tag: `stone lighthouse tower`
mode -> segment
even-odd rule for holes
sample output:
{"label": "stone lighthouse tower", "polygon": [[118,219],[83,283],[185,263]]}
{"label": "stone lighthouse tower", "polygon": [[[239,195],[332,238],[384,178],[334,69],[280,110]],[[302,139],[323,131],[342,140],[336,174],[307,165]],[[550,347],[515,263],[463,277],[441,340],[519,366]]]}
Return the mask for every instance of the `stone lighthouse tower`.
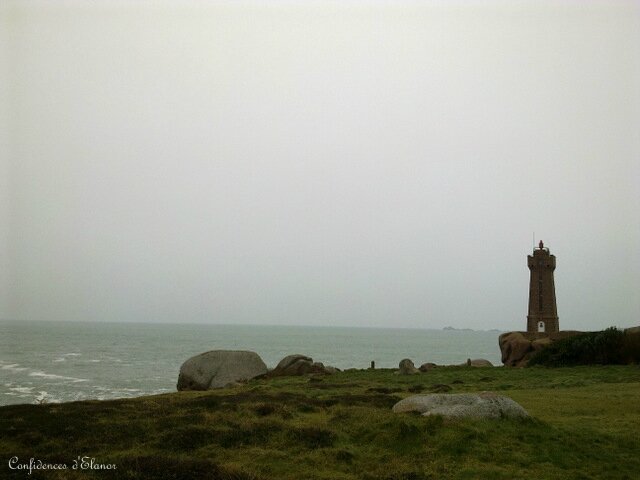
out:
{"label": "stone lighthouse tower", "polygon": [[528,267],[530,271],[529,303],[528,307],[527,324],[527,332],[555,332],[559,331],[559,326],[556,301],[554,281],[554,272],[556,264],[556,259],[554,255],[550,255],[548,248],[545,248],[543,242],[540,240],[538,249],[534,249],[533,254],[528,256]]}

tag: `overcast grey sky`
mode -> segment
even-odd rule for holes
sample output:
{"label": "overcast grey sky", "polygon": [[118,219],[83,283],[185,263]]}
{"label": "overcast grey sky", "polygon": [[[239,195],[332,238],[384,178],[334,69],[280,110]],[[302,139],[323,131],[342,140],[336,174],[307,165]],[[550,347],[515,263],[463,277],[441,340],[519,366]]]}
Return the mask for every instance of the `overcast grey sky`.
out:
{"label": "overcast grey sky", "polygon": [[67,1],[3,1],[0,10],[0,294],[0,318],[57,320],[233,323],[525,329],[529,274],[526,265],[534,230],[557,257],[556,286],[561,330],[640,325],[640,4],[636,2],[318,2],[222,3]]}

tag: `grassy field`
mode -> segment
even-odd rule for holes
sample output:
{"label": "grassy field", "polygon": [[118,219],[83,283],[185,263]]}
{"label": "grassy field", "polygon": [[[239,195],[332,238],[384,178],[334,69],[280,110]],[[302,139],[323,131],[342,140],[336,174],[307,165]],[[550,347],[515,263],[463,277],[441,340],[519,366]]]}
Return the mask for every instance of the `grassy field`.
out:
{"label": "grassy field", "polygon": [[[0,478],[68,479],[85,478],[172,479],[409,479],[639,479],[640,471],[640,366],[592,366],[559,369],[535,368],[524,369],[444,367],[416,376],[397,376],[390,370],[344,372],[324,377],[293,377],[254,381],[237,388],[205,392],[183,392],[125,400],[76,402],[63,404],[5,406],[0,408]],[[390,412],[394,402],[414,393],[444,390],[451,386],[451,393],[494,391],[513,398],[527,409],[533,418],[523,421],[451,420]],[[21,463],[33,457],[44,462],[65,463],[70,467],[77,456],[91,456],[100,464],[114,463],[117,470],[34,471],[31,475],[8,468],[8,459],[17,455]]]}

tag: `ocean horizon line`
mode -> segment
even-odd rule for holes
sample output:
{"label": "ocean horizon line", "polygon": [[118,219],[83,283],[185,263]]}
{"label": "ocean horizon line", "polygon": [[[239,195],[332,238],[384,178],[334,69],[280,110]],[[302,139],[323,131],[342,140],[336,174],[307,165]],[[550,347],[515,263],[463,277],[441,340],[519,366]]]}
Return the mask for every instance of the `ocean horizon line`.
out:
{"label": "ocean horizon line", "polygon": [[325,328],[348,329],[387,330],[408,330],[431,331],[462,331],[485,332],[507,332],[513,330],[505,330],[497,328],[483,329],[477,329],[465,327],[457,327],[450,325],[445,325],[441,327],[394,326],[378,326],[318,324],[257,323],[228,323],[206,322],[195,322],[191,321],[187,322],[153,321],[127,320],[69,320],[47,319],[12,319],[0,318],[0,323],[9,324],[18,324],[26,322],[31,323],[67,323],[90,324],[120,324],[143,325],[190,326],[210,326],[251,327],[302,328]]}

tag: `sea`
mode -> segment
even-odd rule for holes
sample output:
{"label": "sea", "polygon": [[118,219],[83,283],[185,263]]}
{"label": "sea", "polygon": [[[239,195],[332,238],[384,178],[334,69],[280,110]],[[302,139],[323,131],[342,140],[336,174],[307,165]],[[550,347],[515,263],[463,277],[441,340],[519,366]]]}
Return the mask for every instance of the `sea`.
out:
{"label": "sea", "polygon": [[386,328],[180,324],[25,321],[0,321],[0,405],[31,403],[51,403],[93,399],[101,400],[157,394],[175,391],[180,365],[193,355],[215,349],[246,350],[257,352],[270,369],[288,354],[303,353],[317,361],[340,368],[368,368],[372,359],[378,368],[396,368],[401,359],[410,358],[417,365],[427,362],[445,365],[463,363],[469,358],[484,358],[496,365],[500,365],[499,331],[442,330]]}

